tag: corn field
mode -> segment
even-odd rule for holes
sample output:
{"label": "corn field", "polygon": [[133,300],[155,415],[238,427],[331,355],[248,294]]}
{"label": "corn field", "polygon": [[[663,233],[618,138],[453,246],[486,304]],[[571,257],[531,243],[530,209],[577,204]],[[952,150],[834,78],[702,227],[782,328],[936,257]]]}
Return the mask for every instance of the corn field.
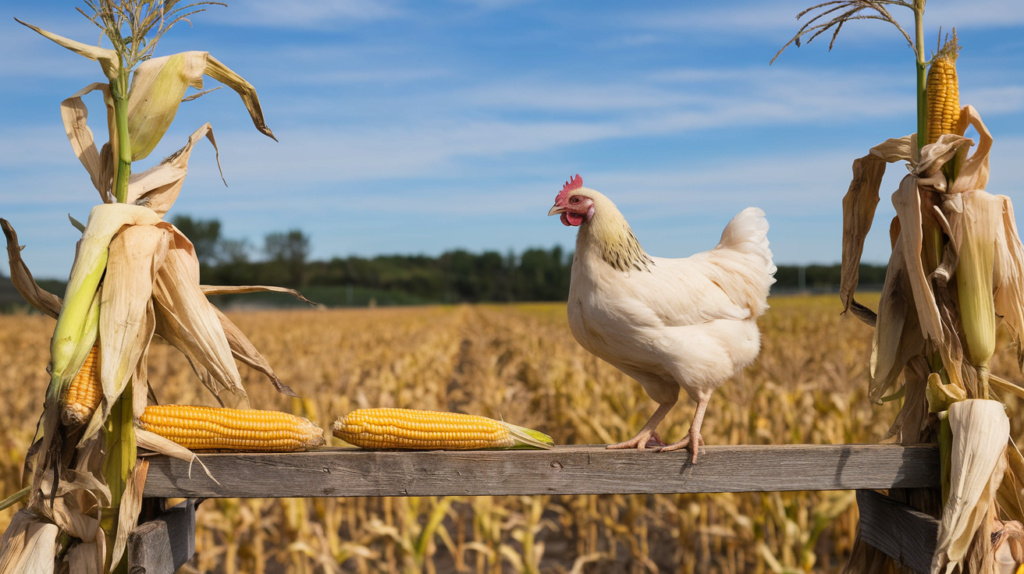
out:
{"label": "corn field", "polygon": [[[756,494],[377,498],[208,500],[198,508],[197,554],[185,571],[237,573],[388,572],[771,572],[837,572],[851,549],[857,517],[854,492]],[[279,409],[308,417],[325,429],[351,409],[371,407],[407,407],[481,414],[547,432],[560,444],[610,443],[628,439],[641,427],[655,406],[639,385],[578,347],[569,332],[563,303],[510,305],[310,311],[252,311],[230,315],[303,401],[276,393],[260,374],[243,369],[243,381],[255,408]],[[853,318],[840,316],[841,304],[836,296],[773,297],[769,313],[761,320],[764,350],[756,363],[714,395],[703,432],[709,444],[866,443],[880,441],[898,411],[899,400],[873,407],[866,399],[871,330]],[[0,315],[0,388],[7,404],[0,412],[0,498],[20,489],[22,459],[33,433],[48,379],[45,370],[54,320],[37,315]],[[214,405],[181,354],[164,343],[150,349],[149,379],[161,403]],[[666,440],[676,440],[686,432],[693,406],[682,401],[660,428]],[[1012,351],[996,352],[992,372],[1014,373]],[[17,507],[0,512],[0,531],[6,528]],[[1014,420],[1013,436],[1020,438],[1024,425]],[[328,445],[342,445],[327,432]]]}

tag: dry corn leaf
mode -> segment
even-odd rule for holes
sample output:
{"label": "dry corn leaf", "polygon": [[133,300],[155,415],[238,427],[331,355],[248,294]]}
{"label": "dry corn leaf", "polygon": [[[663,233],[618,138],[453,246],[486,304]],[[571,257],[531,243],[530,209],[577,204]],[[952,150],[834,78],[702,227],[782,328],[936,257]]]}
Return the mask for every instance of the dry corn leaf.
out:
{"label": "dry corn leaf", "polygon": [[964,400],[951,405],[949,409],[949,421],[953,434],[950,496],[944,508],[931,572],[948,574],[962,563],[977,530],[986,516],[1007,465],[1005,453],[1009,435],[1009,421],[1001,402],[986,400]]}
{"label": "dry corn leaf", "polygon": [[[101,420],[106,420],[111,407],[123,391],[149,345],[155,323],[151,300],[156,276],[166,257],[172,236],[167,230],[149,225],[138,225],[123,229],[110,243],[108,264],[102,290],[100,321],[100,375],[104,396]],[[85,438],[92,435],[87,432]]]}
{"label": "dry corn leaf", "polygon": [[41,312],[53,318],[57,318],[63,303],[59,297],[41,288],[34,280],[33,276],[21,257],[23,246],[19,246],[17,233],[7,220],[0,218],[0,227],[3,231],[6,239],[10,273],[10,278],[14,286],[28,303]]}
{"label": "dry corn leaf", "polygon": [[298,396],[290,387],[282,383],[270,365],[240,329],[217,308],[213,307],[221,323],[230,346],[233,356],[252,368],[261,372],[267,376],[277,391],[286,395],[296,397]]}
{"label": "dry corn leaf", "polygon": [[188,477],[191,477],[191,463],[197,462],[211,480],[218,484],[220,484],[212,475],[196,454],[190,450],[164,437],[149,431],[136,427],[136,442],[138,447],[144,449],[173,458],[179,459],[189,463],[190,465]]}
{"label": "dry corn leaf", "polygon": [[924,271],[921,255],[923,241],[922,226],[921,199],[918,187],[918,178],[910,174],[902,180],[899,188],[891,197],[900,221],[900,239],[903,255],[902,260],[906,270],[912,293],[913,304],[915,305],[923,337],[940,346],[944,340],[939,312],[932,287]]}
{"label": "dry corn leaf", "polygon": [[265,122],[259,100],[254,87],[243,78],[212,56],[207,55],[204,74],[226,85],[238,93],[247,109],[255,126],[260,132],[277,141],[275,136]]}
{"label": "dry corn leaf", "polygon": [[923,356],[918,355],[909,360],[904,371],[904,386],[905,396],[902,407],[893,424],[883,440],[895,437],[897,444],[907,445],[922,443],[922,433],[926,429],[928,420],[928,403],[925,398],[931,383],[933,374],[929,374],[930,369],[927,362]]}
{"label": "dry corn leaf", "polygon": [[917,143],[917,138],[916,133],[898,138],[891,138],[882,143],[877,145],[870,150],[871,154],[882,159],[888,163],[894,163],[900,161],[905,161],[909,162],[911,166],[915,166],[919,161]]}
{"label": "dry corn leaf", "polygon": [[108,83],[92,83],[61,103],[61,117],[68,138],[76,155],[89,174],[92,182],[104,203],[113,203],[113,198],[111,194],[113,171],[113,159],[108,150],[107,155],[103,156],[97,148],[92,130],[87,126],[88,109],[81,98],[87,94],[97,90],[101,91],[106,106],[109,141],[116,142],[116,124],[114,120],[113,101]]}
{"label": "dry corn leaf", "polygon": [[111,80],[117,78],[119,67],[119,59],[117,54],[114,50],[102,48],[98,46],[86,44],[57,35],[15,18],[16,21],[63,47],[91,60],[99,62],[105,76]]}
{"label": "dry corn leaf", "polygon": [[879,305],[879,309],[872,341],[872,351],[869,366],[870,379],[869,386],[869,399],[877,404],[882,397],[897,380],[909,360],[924,351],[924,340],[913,301],[902,245],[903,239],[901,235],[891,256]]}
{"label": "dry corn leaf", "polygon": [[154,167],[130,177],[126,202],[145,206],[162,216],[172,207],[178,196],[188,172],[188,164],[194,145],[205,136],[214,147],[219,170],[220,169],[219,154],[211,126],[208,122],[191,134],[186,145]]}
{"label": "dry corn leaf", "polygon": [[[100,549],[106,545],[95,542],[79,542],[73,546],[69,550],[67,559],[72,572],[76,574],[104,574],[103,569],[104,554]],[[104,539],[101,535],[100,540]]]}
{"label": "dry corn leaf", "polygon": [[859,267],[865,239],[873,221],[876,207],[879,201],[879,189],[885,170],[885,161],[870,153],[868,155],[853,161],[853,178],[843,201],[843,240],[841,285],[840,294],[844,307],[844,312],[849,310],[854,301],[854,295],[859,279]]}
{"label": "dry corn leaf", "polygon": [[[965,134],[969,125],[974,126],[979,135],[979,147],[957,167],[957,174],[950,189],[950,193],[961,193],[965,191],[985,189],[989,178],[989,156],[993,141],[991,134],[982,121],[980,115],[971,105],[962,108],[956,131],[961,135]],[[960,151],[960,154],[966,154],[966,149]]]}
{"label": "dry corn leaf", "polygon": [[943,384],[938,373],[933,373],[928,376],[926,395],[929,413],[939,413],[948,410],[951,405],[957,402],[962,401],[967,399],[967,395],[964,389],[952,384]]}
{"label": "dry corn leaf", "polygon": [[111,563],[116,565],[121,559],[126,547],[128,536],[136,527],[141,510],[143,495],[149,464],[148,460],[142,459],[137,461],[128,478],[118,511],[118,518],[117,531],[114,543]]}
{"label": "dry corn leaf", "polygon": [[16,513],[0,541],[0,572],[23,574],[52,574],[55,564],[56,540],[59,530],[57,526],[42,520],[30,510],[24,509]]}
{"label": "dry corn leaf", "polygon": [[996,496],[1000,508],[1011,520],[1024,521],[1024,458],[1011,440],[1007,448],[1007,470],[999,487]]}
{"label": "dry corn leaf", "polygon": [[208,296],[240,294],[262,292],[272,292],[288,294],[295,298],[312,306],[317,304],[309,300],[296,290],[282,287],[259,285],[231,286],[221,286],[201,285],[204,294]]}
{"label": "dry corn leaf", "polygon": [[924,191],[933,191],[941,193],[947,192],[948,181],[941,168],[955,156],[960,148],[973,145],[972,140],[956,134],[944,134],[934,143],[924,146],[921,151],[921,160],[912,172],[918,179],[917,186]]}
{"label": "dry corn leaf", "polygon": [[160,327],[158,334],[184,353],[194,365],[202,366],[217,382],[237,395],[245,396],[230,347],[214,308],[209,303],[199,287],[198,261],[190,242],[178,230],[171,228],[175,233],[175,247],[169,250],[164,264],[159,271],[154,293],[157,321]]}
{"label": "dry corn leaf", "polygon": [[1017,349],[1018,368],[1024,369],[1024,348],[1021,343],[1021,338],[1024,333],[1024,250],[1017,229],[1012,204],[1007,196],[995,196],[1001,203],[1001,220],[1000,231],[995,239],[997,243],[994,266],[994,312],[1001,317]]}

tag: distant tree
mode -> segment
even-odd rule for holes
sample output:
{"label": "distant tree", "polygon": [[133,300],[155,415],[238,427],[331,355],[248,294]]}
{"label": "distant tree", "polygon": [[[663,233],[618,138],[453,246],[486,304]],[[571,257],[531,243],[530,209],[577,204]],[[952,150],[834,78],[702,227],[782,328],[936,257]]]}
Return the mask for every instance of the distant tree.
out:
{"label": "distant tree", "polygon": [[305,265],[311,249],[310,239],[300,229],[294,229],[284,233],[272,233],[265,236],[264,251],[271,263],[276,264],[286,270],[290,283],[297,286],[303,286],[305,282]]}
{"label": "distant tree", "polygon": [[209,266],[214,265],[218,257],[218,249],[221,238],[221,222],[216,219],[203,220],[195,219],[188,215],[177,215],[171,221],[194,245],[197,257],[201,265]]}

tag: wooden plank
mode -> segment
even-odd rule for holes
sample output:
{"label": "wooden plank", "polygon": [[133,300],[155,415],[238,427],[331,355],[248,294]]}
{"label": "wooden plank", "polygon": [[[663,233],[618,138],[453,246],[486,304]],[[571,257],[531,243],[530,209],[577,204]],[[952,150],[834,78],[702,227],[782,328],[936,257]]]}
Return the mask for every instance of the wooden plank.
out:
{"label": "wooden plank", "polygon": [[128,548],[128,574],[171,574],[191,559],[195,552],[195,501],[191,499],[167,510],[154,520],[141,524],[129,535]]}
{"label": "wooden plank", "polygon": [[935,549],[940,521],[905,504],[894,500],[872,490],[858,490],[857,499],[860,514],[859,531],[863,540],[883,552],[897,562],[920,574],[928,574]]}
{"label": "wooden plank", "polygon": [[547,451],[364,451],[356,449],[325,448],[313,452],[281,454],[209,454],[199,456],[220,484],[207,477],[197,463],[191,467],[184,461],[158,456],[152,458],[145,489],[146,497],[216,498],[221,497],[305,497],[574,494],[744,492],[938,487],[939,459],[935,446],[863,445],[790,445],[786,446],[711,446],[703,449],[697,464],[691,464],[688,451],[664,453],[630,450],[607,450],[602,446],[566,446]]}

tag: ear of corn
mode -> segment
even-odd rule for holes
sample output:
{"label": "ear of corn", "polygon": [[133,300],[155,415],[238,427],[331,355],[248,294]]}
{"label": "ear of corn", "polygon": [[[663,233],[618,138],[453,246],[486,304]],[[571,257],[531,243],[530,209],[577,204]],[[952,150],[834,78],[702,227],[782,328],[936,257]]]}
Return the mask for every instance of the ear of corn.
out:
{"label": "ear of corn", "polygon": [[168,439],[190,450],[218,450],[276,452],[299,451],[324,444],[322,430],[307,419],[281,412],[257,410],[245,410],[184,405],[147,406],[141,418],[143,429]]}
{"label": "ear of corn", "polygon": [[63,398],[61,415],[63,423],[70,426],[78,426],[88,422],[101,400],[103,395],[99,374],[99,345],[94,345],[78,373],[72,382]]}
{"label": "ear of corn", "polygon": [[931,144],[937,141],[941,135],[954,133],[959,119],[960,111],[956,62],[959,49],[956,33],[954,28],[952,39],[947,41],[934,57],[928,73],[927,82],[928,117],[928,136],[927,143]]}
{"label": "ear of corn", "polygon": [[351,444],[366,449],[454,450],[532,448],[550,449],[554,444],[550,437],[539,432],[480,416],[457,413],[428,411],[407,409],[377,408],[355,410],[334,423],[333,435]]}

